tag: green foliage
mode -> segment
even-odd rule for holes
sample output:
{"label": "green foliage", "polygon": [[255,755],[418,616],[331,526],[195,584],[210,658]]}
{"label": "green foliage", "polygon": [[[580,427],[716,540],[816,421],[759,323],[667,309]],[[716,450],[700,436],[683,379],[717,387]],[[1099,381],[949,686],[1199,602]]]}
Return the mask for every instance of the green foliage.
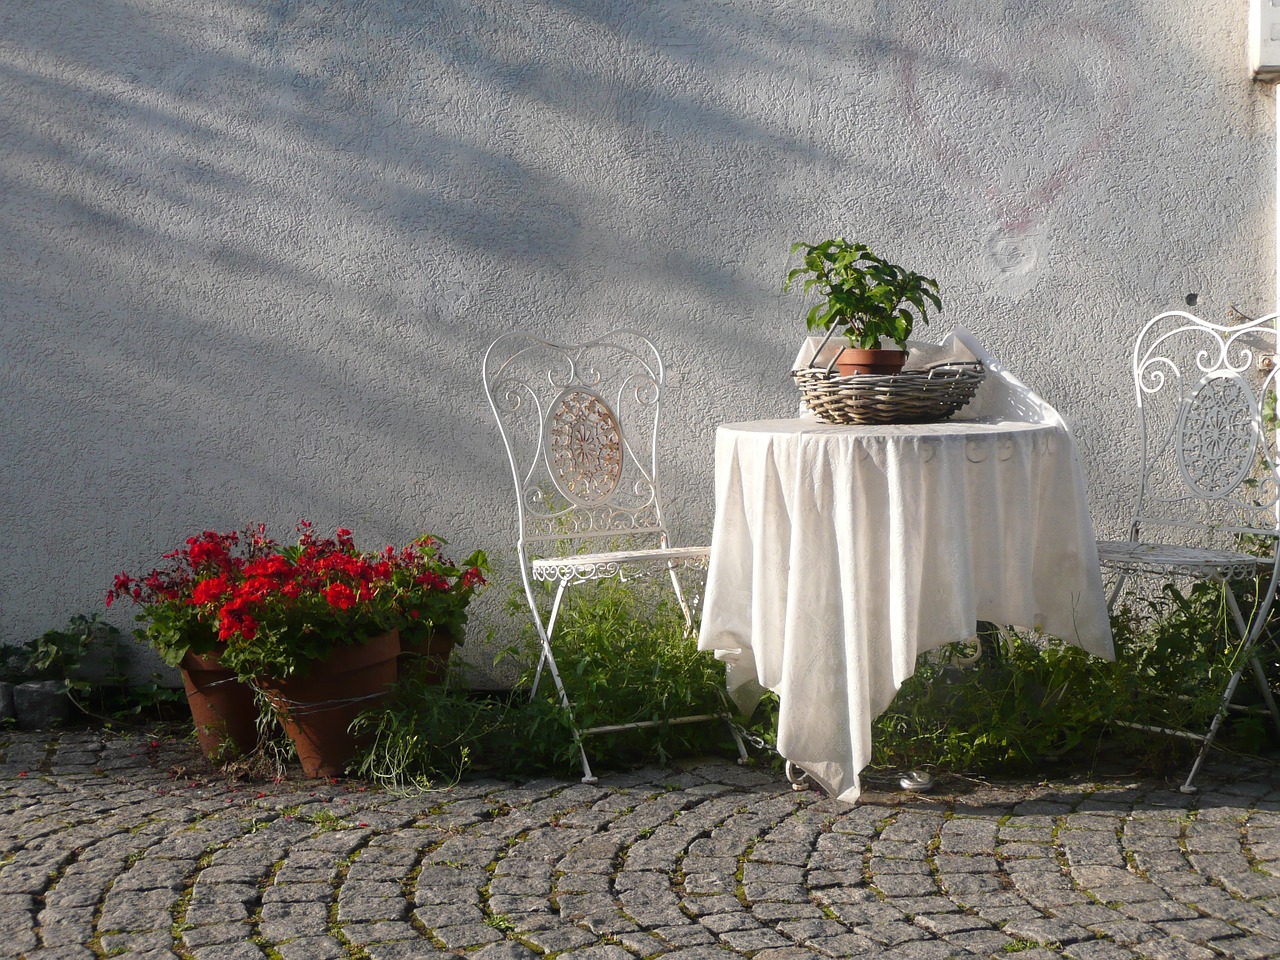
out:
{"label": "green foliage", "polygon": [[[673,717],[727,712],[723,666],[708,652],[699,651],[666,584],[655,581],[645,587],[604,581],[575,588],[565,596],[557,627],[556,654],[562,680],[574,708],[574,718],[580,728],[662,720]],[[728,738],[722,724],[698,723],[588,736],[586,745],[593,763],[605,767],[666,760],[672,755],[722,747]],[[538,697],[529,706],[545,750],[553,748],[558,764],[568,770],[577,764],[577,749],[569,736],[552,679],[544,670]],[[531,642],[524,657],[529,668],[521,679],[520,689],[531,688],[537,649]]]}
{"label": "green foliage", "polygon": [[369,744],[353,766],[353,773],[392,791],[428,790],[438,785],[455,783],[472,764],[473,753],[506,719],[506,707],[499,701],[469,696],[454,683],[432,684],[423,679],[425,664],[411,662],[403,666],[392,699],[384,709],[363,713],[355,722],[352,731],[369,739]]}
{"label": "green foliage", "polygon": [[[400,680],[390,708],[361,716],[357,728],[372,733],[373,743],[355,767],[357,774],[395,788],[419,788],[454,780],[474,762],[508,775],[571,775],[579,769],[579,757],[568,715],[561,705],[549,670],[544,671],[537,696],[530,696],[539,650],[530,627],[523,643],[502,655],[519,656],[526,668],[515,691],[505,700],[462,693],[452,679],[444,686],[430,686],[411,673]],[[723,667],[710,654],[699,652],[675,603],[623,584],[603,581],[571,590],[562,605],[557,633],[557,661],[580,728],[725,712]],[[722,723],[661,726],[586,737],[586,744],[593,767],[607,769],[666,759],[675,754],[724,749],[729,740]]]}
{"label": "green foliage", "polygon": [[0,647],[0,678],[17,683],[34,680],[55,680],[63,683],[67,693],[84,714],[100,719],[119,718],[159,710],[182,699],[181,692],[162,685],[156,676],[140,684],[132,681],[129,675],[132,647],[118,628],[95,615],[74,615],[64,628],[50,630],[25,644]]}
{"label": "green foliage", "polygon": [[788,272],[783,289],[787,290],[797,278],[806,277],[803,288],[806,294],[815,289],[824,299],[809,310],[806,319],[810,331],[831,329],[832,324],[845,327],[843,332],[851,347],[876,350],[885,336],[903,348],[916,322],[928,323],[928,308],[941,309],[936,281],[879,258],[867,245],[836,238],[811,245],[801,242],[793,244],[791,253],[804,252],[803,265]]}
{"label": "green foliage", "polygon": [[[1239,664],[1241,642],[1233,627],[1222,584],[1199,582],[1185,592],[1168,583],[1156,599],[1129,599],[1113,622],[1118,656],[1130,670],[1128,695],[1117,710],[1118,720],[1204,732],[1216,710],[1229,678]],[[1258,714],[1233,712],[1226,730],[1228,746],[1254,753],[1266,744],[1271,722]],[[1273,689],[1280,674],[1276,659],[1275,631],[1280,627],[1273,608],[1271,621],[1257,650]],[[1247,668],[1233,698],[1238,705],[1258,704],[1260,695]],[[1257,582],[1232,584],[1246,618],[1250,618],[1257,593]]]}
{"label": "green foliage", "polygon": [[[975,649],[959,644],[921,657],[916,671],[875,725],[873,765],[884,767],[936,766],[956,772],[1009,773],[1043,769],[1046,762],[1093,763],[1101,750],[1135,768],[1159,773],[1183,768],[1195,743],[1134,728],[1130,724],[1205,731],[1239,654],[1239,642],[1229,630],[1221,586],[1199,583],[1185,591],[1167,584],[1155,598],[1127,600],[1114,619],[1117,659],[1110,663],[1053,639],[986,632],[976,662],[961,664]],[[605,581],[570,591],[561,612],[556,651],[561,673],[582,727],[725,711],[722,667],[708,654],[699,652],[668,592]],[[575,775],[578,769],[578,751],[550,676],[544,672],[538,696],[528,697],[538,653],[530,630],[524,645],[506,655],[519,654],[528,668],[509,700],[469,695],[454,684],[433,688],[411,674],[403,680],[390,709],[361,718],[361,729],[373,732],[374,743],[356,773],[389,787],[420,788],[457,779],[473,762],[504,775]],[[731,750],[722,725],[706,723],[589,736],[585,741],[593,766],[604,769],[664,760],[672,755]],[[1252,751],[1264,744],[1270,727],[1265,717],[1235,713],[1218,740],[1225,747]],[[773,747],[778,701],[767,694],[746,733],[759,747]],[[1280,676],[1276,645],[1268,640],[1261,649],[1268,674]],[[1252,591],[1236,586],[1248,612]],[[1241,683],[1236,700],[1243,701],[1252,684]],[[775,754],[766,753],[759,759],[782,766]],[[526,618],[522,602],[512,612]]]}
{"label": "green foliage", "polygon": [[1053,641],[1040,645],[1015,638],[1000,645],[984,642],[985,655],[972,665],[960,668],[953,660],[964,651],[955,647],[936,657],[921,657],[915,675],[906,682],[889,708],[876,720],[873,739],[875,765],[911,766],[936,765],[959,770],[1025,769],[1065,754],[1095,735],[1107,709],[1103,694],[1117,665],[1091,657],[1079,649]]}
{"label": "green foliage", "polygon": [[[919,658],[916,673],[874,725],[874,763],[878,766],[936,766],[954,770],[1023,771],[1060,759],[1090,762],[1101,748],[1132,766],[1159,773],[1184,764],[1198,743],[1145,730],[1154,726],[1203,734],[1217,708],[1228,678],[1237,666],[1240,642],[1230,624],[1221,584],[1198,583],[1185,592],[1168,583],[1155,598],[1129,598],[1113,619],[1117,660],[1108,663],[1055,640],[1011,636],[999,641],[988,635],[978,663],[960,668],[953,661],[965,651],[954,647]],[[1254,753],[1267,742],[1269,719],[1261,715],[1234,713],[1218,739],[1221,746]],[[1273,643],[1263,643],[1267,671],[1274,684],[1279,672]],[[1246,704],[1254,688],[1247,672],[1234,699]],[[1252,590],[1236,585],[1236,594],[1249,601]]]}

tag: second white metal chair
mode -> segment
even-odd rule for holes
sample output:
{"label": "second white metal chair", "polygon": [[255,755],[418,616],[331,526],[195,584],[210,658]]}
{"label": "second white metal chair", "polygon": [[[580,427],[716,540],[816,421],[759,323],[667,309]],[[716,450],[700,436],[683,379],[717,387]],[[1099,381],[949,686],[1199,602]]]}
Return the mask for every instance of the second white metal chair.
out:
{"label": "second white metal chair", "polygon": [[[1114,606],[1127,577],[1145,575],[1219,582],[1240,640],[1234,667],[1206,734],[1152,727],[1153,732],[1177,733],[1201,741],[1201,747],[1181,790],[1192,793],[1192,783],[1232,704],[1242,675],[1249,668],[1279,733],[1280,716],[1257,651],[1277,589],[1280,493],[1276,469],[1276,423],[1268,422],[1263,409],[1275,410],[1277,336],[1274,316],[1228,324],[1213,323],[1178,310],[1154,316],[1138,334],[1131,360],[1142,433],[1142,457],[1138,497],[1127,541],[1099,541],[1099,562],[1117,578],[1108,602]],[[1259,586],[1251,617],[1243,614],[1232,583],[1257,580]]]}
{"label": "second white metal chair", "polygon": [[[584,344],[560,345],[517,331],[498,338],[487,350],[482,367],[485,389],[505,443],[516,491],[519,532],[517,550],[524,590],[542,648],[532,688],[535,696],[545,668],[551,675],[562,704],[572,717],[573,707],[557,667],[552,640],[566,589],[591,580],[657,572],[667,574],[688,626],[692,626],[692,611],[677,573],[682,567],[707,565],[709,547],[672,547],[663,513],[658,477],[658,420],[664,387],[664,367],[653,343],[634,331],[619,330]],[[580,729],[572,723],[586,782],[594,782],[582,736],[659,725],[729,719],[717,713]],[[548,610],[539,598],[538,581],[557,585]],[[735,726],[728,724],[743,760],[746,749]]]}

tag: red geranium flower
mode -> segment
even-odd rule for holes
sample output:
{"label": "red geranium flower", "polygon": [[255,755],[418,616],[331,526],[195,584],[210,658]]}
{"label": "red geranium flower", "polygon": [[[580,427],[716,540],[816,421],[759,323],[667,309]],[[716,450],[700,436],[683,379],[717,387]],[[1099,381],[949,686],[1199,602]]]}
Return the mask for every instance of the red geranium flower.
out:
{"label": "red geranium flower", "polygon": [[201,605],[214,602],[231,592],[231,586],[225,574],[199,582],[194,588],[190,601],[191,605]]}
{"label": "red geranium flower", "polygon": [[325,591],[325,598],[331,606],[344,611],[349,609],[356,604],[356,596],[350,587],[342,583],[336,583],[329,586]]}

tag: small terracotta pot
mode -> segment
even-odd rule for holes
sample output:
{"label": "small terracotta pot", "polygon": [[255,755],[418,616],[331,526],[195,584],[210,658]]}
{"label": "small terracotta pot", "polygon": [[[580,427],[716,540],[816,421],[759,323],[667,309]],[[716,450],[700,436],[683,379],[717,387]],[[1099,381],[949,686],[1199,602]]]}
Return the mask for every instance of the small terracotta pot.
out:
{"label": "small terracotta pot", "polygon": [[869,374],[888,375],[900,373],[907,356],[906,351],[895,349],[881,349],[869,350],[845,347],[836,359],[836,368],[841,376],[849,376],[859,374]]}
{"label": "small terracotta pot", "polygon": [[179,667],[201,750],[204,756],[215,763],[250,753],[258,745],[257,706],[252,688],[238,679],[235,673],[222,667],[216,654],[198,654],[188,651]]}
{"label": "small terracotta pot", "polygon": [[351,734],[349,727],[360,713],[377,707],[385,701],[397,679],[397,658],[400,652],[399,632],[393,630],[370,638],[362,644],[336,647],[326,659],[315,662],[305,676],[261,679],[257,684],[266,695],[296,749],[304,774],[312,779],[338,777],[365,741]]}
{"label": "small terracotta pot", "polygon": [[420,632],[411,637],[402,632],[400,638],[401,658],[404,668],[413,667],[418,670],[423,681],[429,685],[438,685],[444,682],[452,649],[456,644],[456,639],[450,631],[444,628],[437,628],[430,631]]}

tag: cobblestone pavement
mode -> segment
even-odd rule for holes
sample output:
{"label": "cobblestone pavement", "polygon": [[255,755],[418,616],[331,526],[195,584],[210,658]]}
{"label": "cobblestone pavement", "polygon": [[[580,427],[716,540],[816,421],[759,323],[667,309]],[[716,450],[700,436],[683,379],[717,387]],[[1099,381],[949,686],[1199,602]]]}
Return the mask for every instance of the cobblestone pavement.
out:
{"label": "cobblestone pavement", "polygon": [[868,792],[855,807],[791,789],[776,773],[718,761],[609,777],[600,783],[467,781],[451,790],[402,798],[348,781],[231,782],[208,772],[186,742],[77,731],[58,734],[0,733],[0,956],[47,960],[112,956],[385,960],[467,952],[479,960],[529,960],[540,955],[589,960],[665,957],[681,960],[869,956],[907,960],[980,956],[1098,960],[1280,956],[1280,772],[1268,767],[1213,767],[1195,797],[1153,783],[1112,781],[976,785],[952,796]]}

